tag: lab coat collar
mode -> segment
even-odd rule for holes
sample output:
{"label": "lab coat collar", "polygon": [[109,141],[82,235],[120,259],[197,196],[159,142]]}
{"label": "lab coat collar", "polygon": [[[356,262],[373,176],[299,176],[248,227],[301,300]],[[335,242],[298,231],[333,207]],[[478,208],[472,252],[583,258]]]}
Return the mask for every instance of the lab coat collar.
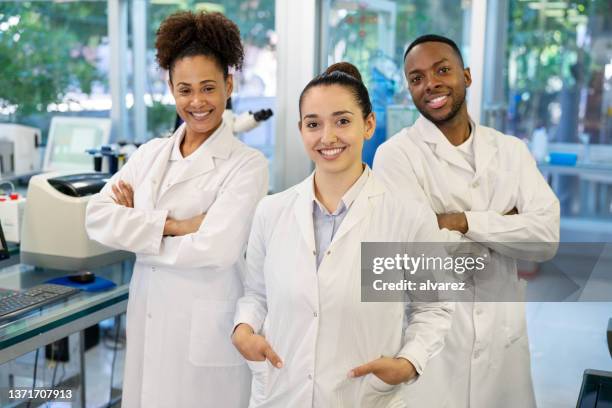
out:
{"label": "lab coat collar", "polygon": [[[193,153],[196,154],[186,167],[184,172],[174,181],[173,185],[184,182],[213,170],[215,166],[214,158],[227,159],[233,150],[235,141],[232,133],[229,127],[223,122],[219,127],[204,143],[201,150]],[[177,142],[177,139],[182,139],[186,128],[186,124],[182,124],[169,139],[160,152],[152,167],[151,172],[152,191],[153,191],[152,197],[158,199],[162,197],[157,197],[161,182],[168,167],[168,163],[171,157],[173,149]],[[171,188],[167,188],[164,192],[168,192]]]}
{"label": "lab coat collar", "polygon": [[[424,142],[435,145],[434,152],[440,158],[456,166],[468,171],[472,172],[473,170],[470,165],[461,155],[457,150],[455,146],[452,145],[436,125],[421,115],[420,115],[414,125],[418,135]],[[477,132],[473,132],[473,137]]]}
{"label": "lab coat collar", "polygon": [[[376,182],[372,175],[371,171],[367,165],[363,172],[367,172],[367,179],[363,187],[355,199],[350,208],[348,213],[339,228],[332,241],[332,245],[348,232],[364,217],[368,214],[371,205],[370,198],[376,196],[383,194],[384,190],[380,184]],[[314,176],[314,171],[308,178],[296,186],[296,190],[298,194],[295,206],[295,214],[301,232],[309,250],[316,254],[316,248],[314,234],[313,217],[312,213],[313,209],[314,192],[313,188]]]}
{"label": "lab coat collar", "polygon": [[[174,185],[202,175],[214,169],[215,165],[215,159],[220,159],[224,160],[228,158],[233,147],[234,139],[233,134],[227,125],[223,121],[218,129],[209,137],[197,151],[193,153],[194,156],[186,167],[184,172],[177,178]],[[184,133],[184,128],[182,133],[175,133],[174,137],[181,137]]]}
{"label": "lab coat collar", "polygon": [[476,169],[476,179],[486,173],[486,169],[491,161],[497,154],[498,147],[495,138],[496,132],[489,128],[477,125],[474,125],[473,137],[474,135],[473,145]]}
{"label": "lab coat collar", "polygon": [[[365,164],[363,164],[363,170],[361,175],[343,196],[338,206],[332,215],[336,215],[340,213],[349,209],[359,194],[363,187],[367,181],[370,171],[369,167]],[[319,201],[316,197],[315,190],[314,181],[314,177],[312,177],[312,193],[314,204],[314,206],[317,206],[323,214],[330,214],[328,210]]]}

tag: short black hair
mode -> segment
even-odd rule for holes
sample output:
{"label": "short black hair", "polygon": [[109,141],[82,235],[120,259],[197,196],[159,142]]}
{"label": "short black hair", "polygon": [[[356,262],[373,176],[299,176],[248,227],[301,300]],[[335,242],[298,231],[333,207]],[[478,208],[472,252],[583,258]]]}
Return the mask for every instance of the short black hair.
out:
{"label": "short black hair", "polygon": [[450,46],[455,52],[461,62],[462,66],[464,66],[464,61],[460,50],[456,43],[452,40],[446,37],[434,34],[429,34],[418,37],[409,45],[404,54],[404,62],[408,54],[414,47],[422,43],[431,42],[439,42],[444,43]]}

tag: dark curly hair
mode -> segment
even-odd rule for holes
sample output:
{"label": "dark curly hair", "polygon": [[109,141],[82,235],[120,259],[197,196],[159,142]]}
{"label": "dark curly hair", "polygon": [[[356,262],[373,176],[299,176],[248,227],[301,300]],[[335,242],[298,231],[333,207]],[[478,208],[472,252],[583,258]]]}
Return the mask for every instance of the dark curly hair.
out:
{"label": "dark curly hair", "polygon": [[169,71],[171,80],[173,67],[177,61],[185,57],[201,55],[212,57],[227,78],[230,66],[240,71],[243,64],[244,52],[240,37],[240,32],[236,24],[219,12],[202,12],[194,13],[190,11],[181,11],[168,16],[161,24],[157,32],[155,46],[157,50],[156,58],[160,67]]}
{"label": "dark curly hair", "polygon": [[326,69],[324,73],[319,75],[311,80],[302,91],[299,101],[300,118],[301,116],[301,108],[303,99],[308,90],[314,87],[323,86],[339,85],[349,89],[354,96],[355,100],[362,110],[363,118],[366,118],[372,111],[372,106],[367,88],[362,81],[362,77],[358,69],[353,65],[347,62],[340,62],[332,65]]}

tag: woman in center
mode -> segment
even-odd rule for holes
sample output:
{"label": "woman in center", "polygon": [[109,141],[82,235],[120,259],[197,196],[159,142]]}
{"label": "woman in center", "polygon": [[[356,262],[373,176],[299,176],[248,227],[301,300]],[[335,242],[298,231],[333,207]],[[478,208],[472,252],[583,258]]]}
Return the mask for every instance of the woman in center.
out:
{"label": "woman in center", "polygon": [[406,313],[403,302],[361,302],[360,242],[411,241],[435,241],[437,232],[428,227],[435,224],[435,216],[427,207],[398,203],[361,161],[364,142],[372,137],[376,122],[367,90],[357,69],[349,63],[337,63],[307,84],[299,98],[300,117],[299,127],[306,152],[315,164],[315,170],[305,181],[283,192],[264,198],[256,210],[247,251],[247,272],[244,295],[238,302],[232,341],[248,362],[253,374],[250,407],[403,407],[398,385],[416,380],[430,358],[442,348],[444,335],[449,328],[453,306],[447,303],[414,303]]}

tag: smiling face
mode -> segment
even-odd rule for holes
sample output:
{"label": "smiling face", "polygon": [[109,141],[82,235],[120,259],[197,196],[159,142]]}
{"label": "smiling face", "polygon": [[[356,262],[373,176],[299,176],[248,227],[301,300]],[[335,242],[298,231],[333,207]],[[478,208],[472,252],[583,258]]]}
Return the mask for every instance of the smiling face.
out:
{"label": "smiling face", "polygon": [[364,141],[371,138],[374,132],[376,123],[374,113],[369,114],[365,119],[361,109],[350,90],[340,85],[321,85],[309,89],[303,97],[301,108],[301,119],[299,126],[306,152],[315,164],[317,172],[338,173],[353,171],[360,175],[362,169],[362,152]]}
{"label": "smiling face", "polygon": [[465,102],[466,90],[471,85],[471,77],[469,68],[464,69],[459,57],[450,45],[440,42],[427,42],[416,45],[406,56],[405,65],[405,72],[408,83],[408,87],[415,105],[420,113],[436,125],[440,125],[450,121],[459,114],[463,114],[467,117],[467,107]]}
{"label": "smiling face", "polygon": [[172,70],[171,80],[169,85],[176,102],[177,113],[187,125],[187,133],[207,138],[220,126],[227,99],[231,96],[233,85],[233,79],[230,74],[226,79],[223,72],[214,59],[201,55],[185,57],[177,61]]}

